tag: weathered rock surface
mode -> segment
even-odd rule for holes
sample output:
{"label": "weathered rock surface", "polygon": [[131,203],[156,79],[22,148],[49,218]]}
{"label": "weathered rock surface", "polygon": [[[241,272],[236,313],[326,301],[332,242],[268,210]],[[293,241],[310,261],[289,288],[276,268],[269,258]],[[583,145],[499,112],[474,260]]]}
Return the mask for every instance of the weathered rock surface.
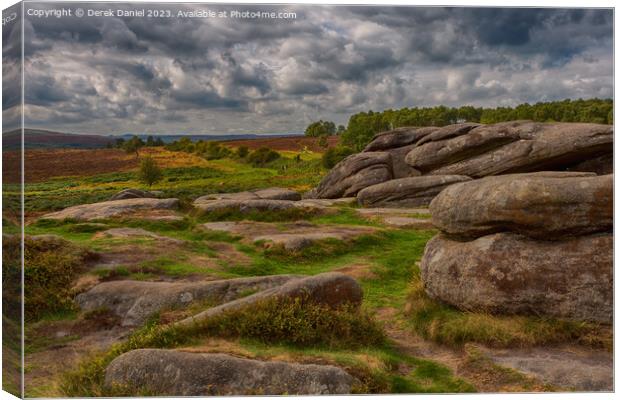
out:
{"label": "weathered rock surface", "polygon": [[329,272],[305,278],[291,280],[278,287],[274,287],[240,299],[211,308],[177,323],[178,326],[189,326],[230,311],[242,309],[256,304],[260,302],[275,299],[293,299],[298,298],[310,302],[335,307],[345,304],[361,305],[363,293],[361,288],[355,279],[341,273]]}
{"label": "weathered rock surface", "polygon": [[282,200],[251,199],[249,200],[203,200],[194,202],[194,206],[207,213],[211,212],[236,211],[243,213],[260,212],[278,212],[290,210],[300,209],[315,213],[326,211],[326,207],[316,204],[312,204],[300,201]]}
{"label": "weathered rock surface", "polygon": [[387,216],[382,218],[382,222],[386,225],[390,227],[398,228],[419,229],[433,229],[434,227],[430,219],[421,218],[417,218],[397,216]]}
{"label": "weathered rock surface", "polygon": [[389,131],[378,133],[369,144],[365,147],[364,152],[369,152],[382,151],[414,144],[427,135],[429,135],[440,128],[435,127],[402,127]]}
{"label": "weathered rock surface", "polygon": [[176,239],[164,236],[158,235],[152,232],[145,230],[141,228],[113,228],[98,233],[94,235],[94,238],[115,238],[119,239],[130,238],[143,237],[175,244],[181,244],[186,243],[182,240]]}
{"label": "weathered rock surface", "polygon": [[316,191],[312,194],[318,198],[337,198],[354,196],[363,188],[386,181],[393,178],[392,167],[392,162],[390,154],[386,152],[364,152],[349,156],[336,165],[323,179],[316,189]]}
{"label": "weathered rock surface", "polygon": [[196,300],[208,299],[217,302],[227,302],[238,298],[242,292],[250,290],[263,290],[281,285],[299,277],[294,275],[275,275],[270,276],[199,282],[154,282],[125,280],[121,281],[113,281],[101,283],[88,291],[77,296],[76,301],[82,311],[90,311],[102,308],[106,308],[119,317],[123,326],[138,326],[144,323],[151,314],[166,308],[186,306]]}
{"label": "weathered rock surface", "polygon": [[561,241],[543,241],[535,240],[513,233],[497,233],[466,242],[454,241],[441,234],[428,241],[421,263],[421,275],[426,292],[429,296],[464,310],[508,314],[530,314],[611,323],[613,312],[613,236],[609,234],[598,234],[571,238]]}
{"label": "weathered rock surface", "polygon": [[520,132],[519,130],[509,125],[493,125],[480,127],[469,131],[465,131],[467,134],[460,135],[443,140],[434,141],[430,140],[426,143],[415,148],[406,157],[406,162],[413,167],[425,173],[429,172],[442,166],[457,162],[485,152],[505,144],[518,140]]}
{"label": "weathered rock surface", "polygon": [[444,140],[459,136],[466,134],[473,129],[483,125],[476,123],[460,123],[458,124],[454,124],[435,129],[429,134],[424,136],[417,142],[418,146],[428,142]]}
{"label": "weathered rock surface", "polygon": [[446,176],[423,176],[395,179],[365,188],[358,193],[357,199],[359,204],[366,207],[412,207],[427,206],[435,196],[447,187],[455,183],[468,181],[472,180],[468,176],[448,175]]}
{"label": "weathered rock surface", "polygon": [[458,174],[476,178],[493,175],[546,170],[567,170],[587,160],[613,154],[613,127],[609,125],[572,123],[537,123],[529,121],[515,121],[505,123],[479,126],[462,135],[442,140],[425,142],[413,149],[405,158],[408,164],[426,174],[441,175]]}
{"label": "weathered rock surface", "polygon": [[235,236],[240,236],[247,239],[251,242],[265,242],[265,247],[270,247],[273,245],[282,245],[286,251],[298,251],[317,242],[327,239],[333,239],[345,241],[353,239],[362,235],[371,234],[377,231],[375,228],[360,226],[322,225],[317,225],[303,221],[279,224],[249,221],[234,222],[230,221],[218,222],[207,223],[202,226],[210,230],[227,232]]}
{"label": "weathered rock surface", "polygon": [[392,162],[392,170],[394,179],[421,175],[421,172],[411,166],[406,162],[406,158],[407,154],[416,147],[416,143],[412,145],[406,146],[393,149],[385,150],[390,155]]}
{"label": "weathered rock surface", "polygon": [[250,360],[222,354],[206,353],[191,353],[172,350],[152,349],[141,349],[131,351],[115,358],[106,369],[105,383],[108,387],[118,385],[145,389],[157,395],[170,396],[255,395],[298,395],[349,394],[356,380],[341,368],[325,365],[303,364]]}
{"label": "weathered rock surface", "polygon": [[345,205],[353,205],[357,203],[357,199],[354,197],[344,197],[346,198],[326,199],[319,199],[305,198],[297,202],[297,206],[310,206],[327,207],[331,207]]}
{"label": "weathered rock surface", "polygon": [[509,231],[522,233],[534,238],[546,240],[566,236],[611,231],[613,224],[613,175],[595,176],[587,173],[567,172],[538,172],[540,173],[506,175],[486,178],[452,185],[442,191],[430,204],[433,223],[437,228],[446,233],[466,237],[477,237],[494,232]]}
{"label": "weathered rock surface", "polygon": [[263,199],[266,200],[289,200],[294,201],[301,200],[301,196],[299,193],[289,189],[276,187],[264,189],[249,191],[229,193],[217,193],[205,195],[200,197],[195,200],[195,203],[208,203],[217,200],[232,200],[236,201],[257,200]]}
{"label": "weathered rock surface", "polygon": [[129,199],[138,198],[154,198],[159,197],[155,193],[138,189],[125,189],[112,196],[109,201]]}
{"label": "weathered rock surface", "polygon": [[506,367],[515,369],[528,375],[532,375],[544,382],[560,388],[578,391],[613,391],[613,354],[607,351],[588,348],[571,347],[565,348],[543,347],[534,347],[522,349],[485,349],[485,353],[496,364]]}
{"label": "weathered rock surface", "polygon": [[289,189],[276,187],[271,188],[256,190],[252,193],[263,199],[282,200],[287,200],[296,201],[301,200],[301,195],[297,192]]}
{"label": "weathered rock surface", "polygon": [[44,219],[57,219],[94,220],[122,216],[136,212],[152,210],[168,210],[177,209],[179,205],[179,200],[174,198],[165,199],[143,198],[131,199],[109,201],[97,203],[87,204],[69,207],[64,210],[47,214],[42,217]]}
{"label": "weathered rock surface", "polygon": [[215,193],[206,195],[195,199],[194,203],[206,203],[211,202],[215,200],[231,200],[240,201],[251,200],[255,200],[259,199],[258,195],[252,192],[248,191],[243,192],[225,193]]}

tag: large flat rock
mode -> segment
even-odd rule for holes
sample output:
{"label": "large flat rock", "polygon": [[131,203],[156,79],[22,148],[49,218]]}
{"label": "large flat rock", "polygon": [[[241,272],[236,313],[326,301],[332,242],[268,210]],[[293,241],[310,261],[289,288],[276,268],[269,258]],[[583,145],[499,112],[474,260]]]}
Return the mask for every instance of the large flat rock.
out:
{"label": "large flat rock", "polygon": [[267,247],[274,245],[279,245],[283,246],[285,250],[293,251],[297,251],[323,240],[330,239],[345,241],[364,235],[375,233],[377,229],[371,227],[357,226],[331,225],[317,225],[303,221],[290,223],[284,223],[280,224],[248,221],[235,222],[229,221],[223,222],[215,222],[203,224],[203,227],[210,230],[226,232],[234,236],[240,236],[253,243],[260,242],[264,242]]}
{"label": "large flat rock", "polygon": [[469,181],[472,179],[470,177],[457,175],[446,175],[444,176],[420,176],[395,179],[365,188],[358,193],[357,198],[359,205],[366,207],[414,207],[427,206],[437,194],[447,187],[455,183]]}
{"label": "large flat rock", "polygon": [[217,353],[191,353],[172,350],[152,349],[141,349],[131,351],[115,358],[106,369],[105,382],[106,386],[119,386],[141,388],[160,396],[264,395],[300,395],[349,394],[356,380],[341,368],[326,365],[303,364],[250,360]]}
{"label": "large flat rock", "polygon": [[443,190],[431,203],[430,208],[434,225],[443,232],[453,235],[465,237],[476,237],[495,232],[508,231],[520,233],[545,240],[596,232],[611,232],[613,224],[613,175],[591,176],[594,174],[565,172],[540,172],[538,173],[506,175],[486,178],[452,185]]}
{"label": "large flat rock", "polygon": [[543,382],[568,390],[589,392],[596,391],[613,391],[613,353],[607,351],[575,346],[571,347],[544,347],[500,349],[485,349],[484,352],[495,364],[514,369],[537,378]]}
{"label": "large flat rock", "polygon": [[329,212],[328,206],[304,200],[300,201],[286,200],[254,199],[245,200],[231,199],[208,200],[200,198],[192,204],[197,208],[206,213],[213,213],[231,211],[243,213],[264,212],[282,212],[300,210],[314,214],[325,213]]}
{"label": "large flat rock", "polygon": [[271,276],[246,278],[201,282],[154,282],[125,280],[100,283],[88,291],[77,296],[76,301],[82,311],[89,311],[106,308],[119,317],[123,326],[138,326],[142,324],[153,314],[163,309],[177,307],[184,307],[195,301],[206,299],[216,302],[227,302],[238,298],[242,292],[261,290],[279,286],[291,280],[300,278],[293,275],[275,275]]}
{"label": "large flat rock", "polygon": [[113,228],[96,233],[93,237],[94,239],[100,238],[126,239],[137,238],[147,238],[162,242],[167,242],[173,244],[178,244],[180,245],[186,243],[182,240],[159,235],[141,228]]}
{"label": "large flat rock", "polygon": [[216,200],[234,200],[238,201],[255,200],[290,200],[294,201],[301,200],[301,196],[299,193],[289,189],[277,187],[249,191],[228,193],[217,193],[205,195],[200,197],[195,200],[195,203],[207,203]]}
{"label": "large flat rock", "polygon": [[179,200],[174,198],[165,199],[145,198],[132,198],[134,199],[117,200],[74,206],[65,209],[61,211],[46,214],[41,218],[46,219],[57,219],[94,220],[129,215],[136,212],[140,212],[152,210],[173,210],[178,208],[179,204]]}
{"label": "large flat rock", "polygon": [[613,308],[613,234],[597,234],[557,241],[546,241],[534,240],[514,233],[497,233],[466,242],[452,240],[442,235],[436,236],[427,243],[420,267],[425,290],[430,297],[468,311],[478,311],[503,314],[529,314],[599,322],[608,324],[612,322]]}
{"label": "large flat rock", "polygon": [[250,307],[264,301],[275,300],[300,299],[304,301],[336,308],[345,304],[358,305],[362,302],[363,292],[356,280],[344,274],[335,272],[328,272],[309,277],[291,280],[280,286],[265,290],[243,298],[211,308],[196,315],[177,322],[177,326],[188,327],[199,324],[203,321],[228,312]]}

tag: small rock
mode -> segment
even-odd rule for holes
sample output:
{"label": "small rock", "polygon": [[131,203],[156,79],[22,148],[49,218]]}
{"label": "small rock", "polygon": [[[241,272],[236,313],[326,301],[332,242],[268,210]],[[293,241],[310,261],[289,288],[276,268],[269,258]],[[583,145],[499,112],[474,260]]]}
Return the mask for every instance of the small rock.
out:
{"label": "small rock", "polygon": [[121,200],[139,198],[152,198],[159,197],[155,193],[138,189],[125,189],[112,196],[108,201]]}
{"label": "small rock", "polygon": [[262,199],[277,200],[287,200],[296,201],[301,200],[301,196],[298,192],[288,189],[276,187],[270,188],[252,191],[253,193]]}

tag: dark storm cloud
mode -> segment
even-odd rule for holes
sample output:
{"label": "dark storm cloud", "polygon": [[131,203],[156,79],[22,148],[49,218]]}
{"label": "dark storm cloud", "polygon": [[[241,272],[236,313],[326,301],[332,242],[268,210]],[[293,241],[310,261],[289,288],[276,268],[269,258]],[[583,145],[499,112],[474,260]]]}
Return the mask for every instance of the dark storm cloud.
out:
{"label": "dark storm cloud", "polygon": [[[24,26],[26,38],[27,117],[32,124],[71,131],[110,132],[144,131],[155,132],[300,132],[308,122],[322,118],[344,123],[352,112],[409,106],[469,104],[491,106],[579,97],[612,96],[612,10],[335,6],[252,6],[159,4],[152,7],[174,12],[209,8],[217,12],[238,9],[297,13],[296,20],[173,18],[156,20],[137,17],[29,18]],[[143,5],[117,4],[114,9],[142,9]],[[15,105],[15,96],[9,95],[2,107]],[[3,56],[9,58],[13,49],[5,48]],[[57,2],[36,8],[60,7]],[[99,7],[93,3],[82,5],[85,9]],[[3,28],[3,37],[11,33]]]}

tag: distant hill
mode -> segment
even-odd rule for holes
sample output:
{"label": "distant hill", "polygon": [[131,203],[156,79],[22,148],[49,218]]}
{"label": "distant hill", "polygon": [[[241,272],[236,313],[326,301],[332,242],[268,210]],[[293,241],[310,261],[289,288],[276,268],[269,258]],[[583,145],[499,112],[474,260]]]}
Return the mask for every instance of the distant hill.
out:
{"label": "distant hill", "polygon": [[[109,136],[65,133],[43,130],[33,129],[25,129],[24,134],[25,148],[29,149],[36,148],[75,148],[79,149],[96,148],[104,148],[109,143],[113,142],[115,139]],[[13,130],[2,134],[3,146],[3,150],[16,150],[20,149],[21,143],[21,130]]]}
{"label": "distant hill", "polygon": [[[66,133],[35,129],[25,129],[25,148],[29,149],[38,148],[73,148],[77,149],[104,148],[109,143],[113,143],[118,138],[129,139],[135,134],[111,135],[82,134]],[[174,141],[186,136],[193,141],[203,140],[208,141],[219,141],[242,140],[264,139],[300,136],[302,134],[262,134],[264,135],[252,134],[199,135],[179,135],[171,134],[169,135],[152,135],[155,137],[160,137],[166,143]],[[3,150],[20,150],[21,130],[13,130],[2,134],[3,144]],[[138,134],[138,136],[144,140],[150,135],[147,134]]]}
{"label": "distant hill", "polygon": [[[165,143],[169,143],[178,140],[183,137],[187,137],[194,141],[204,140],[205,141],[220,141],[245,140],[291,137],[304,136],[300,133],[292,133],[290,134],[229,134],[213,135],[197,134],[181,135],[177,134],[163,135],[153,135],[151,136],[161,138]],[[128,139],[134,136],[134,134],[124,134],[116,137],[121,137],[125,139]],[[151,135],[145,134],[137,134],[137,136],[144,140]]]}

